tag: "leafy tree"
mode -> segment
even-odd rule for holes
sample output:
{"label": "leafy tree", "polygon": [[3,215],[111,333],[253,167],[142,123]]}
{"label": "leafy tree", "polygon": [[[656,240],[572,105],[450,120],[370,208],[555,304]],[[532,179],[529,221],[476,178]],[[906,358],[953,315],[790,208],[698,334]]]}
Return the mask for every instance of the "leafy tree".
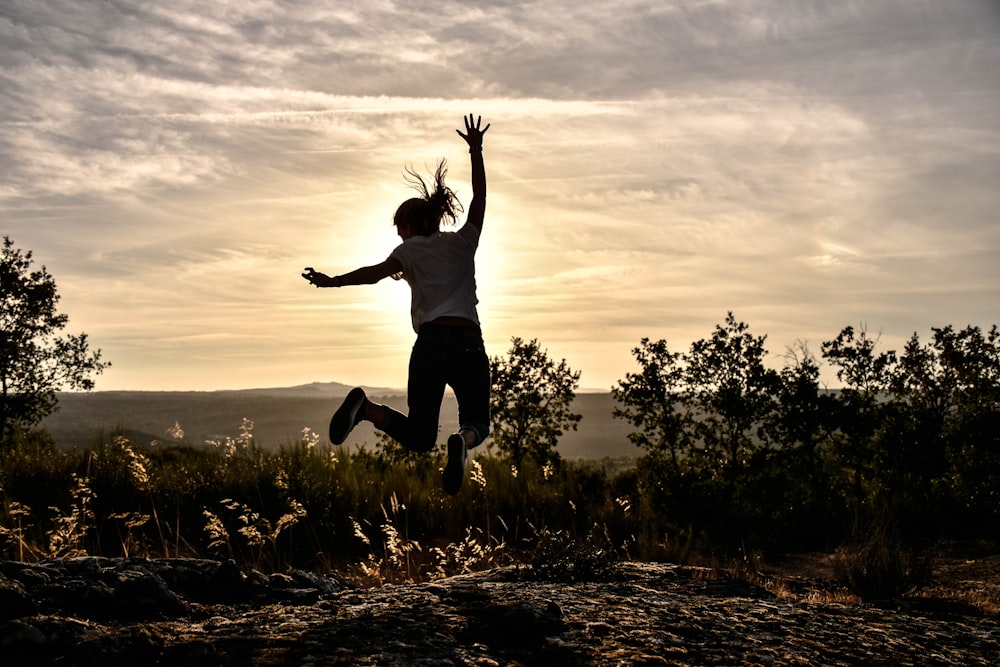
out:
{"label": "leafy tree", "polygon": [[645,338],[633,352],[642,368],[618,383],[613,395],[624,407],[615,409],[615,416],[626,419],[641,430],[630,435],[631,440],[651,453],[640,474],[641,485],[660,509],[680,520],[681,533],[703,528],[714,538],[738,543],[743,531],[748,530],[754,517],[769,516],[758,492],[761,480],[770,475],[769,464],[773,450],[766,448],[770,432],[765,428],[773,419],[782,378],[764,365],[764,337],[751,336],[748,325],[737,321],[730,311],[723,326],[716,326],[711,338],[695,341],[686,354],[671,353],[663,340],[653,343]]}
{"label": "leafy tree", "polygon": [[971,325],[957,332],[952,326],[932,329],[932,341],[923,345],[915,333],[907,343],[891,380],[891,392],[899,404],[897,428],[909,446],[906,457],[899,461],[901,482],[914,498],[926,506],[925,515],[933,513],[952,531],[983,535],[1000,533],[1000,371],[1000,332],[995,325],[987,333]]}
{"label": "leafy tree", "polygon": [[697,431],[701,441],[707,465],[711,468],[720,468],[732,478],[765,443],[766,433],[762,427],[774,408],[775,397],[780,381],[777,372],[764,366],[766,336],[756,337],[749,333],[747,324],[736,320],[731,311],[726,317],[725,326],[717,325],[711,337],[693,342],[687,358],[687,373],[691,406],[699,414]]}
{"label": "leafy tree", "polygon": [[762,523],[769,536],[770,543],[786,548],[824,548],[832,535],[841,535],[846,523],[840,498],[832,486],[837,469],[829,464],[825,448],[836,425],[832,417],[835,399],[832,393],[821,390],[819,362],[804,342],[800,341],[786,350],[773,412],[765,422],[768,433],[767,465],[756,471],[754,492],[766,517]]}
{"label": "leafy tree", "polygon": [[56,312],[58,297],[55,283],[44,267],[32,271],[32,253],[15,248],[10,238],[5,235],[0,256],[0,427],[5,437],[14,426],[31,427],[57,408],[56,391],[65,388],[89,390],[95,385],[91,375],[101,373],[110,363],[100,361],[100,350],[90,350],[86,334],[59,336],[58,332],[66,326],[69,317]]}
{"label": "leafy tree", "polygon": [[833,399],[830,394],[821,392],[819,379],[820,371],[819,362],[805,343],[800,341],[788,349],[785,356],[785,364],[779,372],[780,382],[776,398],[776,405],[769,427],[771,431],[770,440],[784,448],[800,449],[812,454],[829,436],[835,426],[830,416]]}
{"label": "leafy tree", "polygon": [[571,412],[571,406],[579,381],[580,373],[569,368],[565,360],[555,363],[539,345],[537,339],[527,342],[514,336],[507,358],[493,357],[490,361],[492,388],[491,396],[492,430],[493,439],[501,453],[519,468],[527,459],[542,464],[559,457],[555,450],[558,440],[566,429],[576,430],[581,415]]}
{"label": "leafy tree", "polygon": [[683,393],[686,386],[681,353],[670,352],[666,341],[662,339],[654,342],[644,337],[632,352],[640,367],[639,373],[629,373],[612,388],[612,395],[623,407],[614,407],[613,416],[627,421],[638,429],[628,435],[631,442],[655,456],[661,457],[675,469],[679,466],[680,458],[691,446],[690,416],[683,399]]}
{"label": "leafy tree", "polygon": [[730,311],[723,326],[717,325],[711,338],[695,341],[687,354],[669,352],[663,339],[654,343],[645,338],[633,353],[640,365],[640,373],[629,373],[613,390],[614,397],[625,406],[615,409],[614,416],[625,419],[642,430],[629,435],[634,443],[650,451],[669,455],[669,459],[676,462],[685,454],[698,458],[697,464],[715,470],[732,470],[747,463],[751,455],[761,448],[768,435],[762,426],[771,418],[781,380],[776,372],[764,366],[765,338],[751,336],[746,323],[738,322]]}
{"label": "leafy tree", "polygon": [[878,449],[877,436],[885,424],[886,411],[892,407],[885,403],[897,361],[895,351],[877,352],[880,336],[871,337],[864,326],[858,331],[849,325],[843,329],[834,340],[822,343],[822,356],[836,368],[836,376],[843,386],[838,395],[835,418],[837,431],[833,439],[834,455],[852,478],[850,494],[855,513],[860,511],[881,472],[885,457]]}

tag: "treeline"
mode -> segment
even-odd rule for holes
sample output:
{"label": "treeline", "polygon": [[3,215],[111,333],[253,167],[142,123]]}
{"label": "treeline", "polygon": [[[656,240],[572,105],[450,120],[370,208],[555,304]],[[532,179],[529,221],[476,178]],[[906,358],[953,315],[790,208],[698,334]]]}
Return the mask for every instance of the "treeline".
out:
{"label": "treeline", "polygon": [[996,329],[937,327],[927,343],[914,334],[901,352],[880,350],[878,338],[849,326],[821,347],[821,359],[831,365],[842,388],[827,392],[820,386],[820,361],[803,345],[789,351],[780,371],[765,366],[765,336],[755,336],[730,313],[709,338],[697,341],[685,352],[670,351],[666,341],[645,339],[633,350],[640,370],[628,374],[613,390],[619,405],[616,415],[637,427],[630,437],[646,454],[634,472],[634,498],[650,521],[642,527],[661,537],[731,549],[742,545],[783,549],[825,548],[847,543],[864,546],[892,544],[917,550],[942,540],[996,540],[1000,535],[1000,335]]}

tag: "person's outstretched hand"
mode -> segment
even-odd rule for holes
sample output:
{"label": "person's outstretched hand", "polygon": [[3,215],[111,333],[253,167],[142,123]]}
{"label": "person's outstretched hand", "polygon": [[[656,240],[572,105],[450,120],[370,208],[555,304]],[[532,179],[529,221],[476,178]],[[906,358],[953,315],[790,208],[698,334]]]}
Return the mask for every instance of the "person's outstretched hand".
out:
{"label": "person's outstretched hand", "polygon": [[467,118],[463,117],[466,130],[464,134],[459,130],[455,130],[467,143],[471,150],[482,150],[483,136],[489,128],[491,124],[487,124],[484,128],[480,129],[481,123],[481,116],[477,118],[473,121],[473,115],[469,114]]}
{"label": "person's outstretched hand", "polygon": [[307,267],[301,275],[309,282],[317,287],[329,287],[335,283],[330,277],[323,273],[315,271],[312,267]]}

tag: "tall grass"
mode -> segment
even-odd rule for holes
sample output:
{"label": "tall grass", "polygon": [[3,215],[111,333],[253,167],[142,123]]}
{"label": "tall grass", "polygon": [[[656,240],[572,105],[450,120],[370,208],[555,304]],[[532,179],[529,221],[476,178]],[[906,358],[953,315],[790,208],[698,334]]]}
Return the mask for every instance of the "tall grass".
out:
{"label": "tall grass", "polygon": [[[292,568],[337,572],[362,585],[418,581],[510,564],[527,564],[534,575],[558,581],[609,576],[617,559],[630,558],[697,562],[726,555],[726,544],[738,533],[742,552],[789,548],[807,520],[843,514],[823,496],[823,503],[791,503],[789,492],[824,476],[801,477],[770,469],[759,479],[750,475],[736,494],[731,483],[661,465],[648,455],[629,467],[560,460],[519,468],[480,449],[470,461],[463,489],[453,498],[442,492],[440,474],[445,462],[443,449],[417,457],[385,439],[355,451],[331,447],[306,428],[301,437],[275,450],[256,445],[252,422],[245,420],[237,436],[197,447],[178,442],[140,447],[118,433],[103,437],[85,450],[63,451],[44,433],[20,434],[0,452],[0,558],[27,561],[82,555],[121,557],[186,557],[230,559],[245,570],[282,571]],[[905,504],[865,525],[879,530],[844,535],[837,521],[827,520],[813,530],[837,547],[838,577],[861,597],[896,596],[920,584],[930,570],[930,558],[915,558],[898,531]],[[712,541],[712,528],[722,524],[724,540]]]}
{"label": "tall grass", "polygon": [[[26,435],[0,453],[0,558],[26,560],[86,554],[119,557],[205,557],[231,559],[243,568],[276,571],[293,567],[342,572],[365,584],[420,580],[518,562],[544,537],[565,536],[565,542],[583,538],[598,524],[603,532],[622,525],[626,510],[608,498],[608,476],[599,468],[581,462],[514,468],[490,454],[471,459],[464,486],[456,497],[444,495],[439,485],[444,451],[420,456],[403,456],[385,443],[351,452],[322,444],[311,431],[277,450],[264,450],[254,442],[251,422],[244,422],[238,437],[197,447],[176,443],[141,448],[120,435],[112,435],[81,451],[62,451],[44,434]],[[628,529],[617,536],[620,545],[628,542]]]}

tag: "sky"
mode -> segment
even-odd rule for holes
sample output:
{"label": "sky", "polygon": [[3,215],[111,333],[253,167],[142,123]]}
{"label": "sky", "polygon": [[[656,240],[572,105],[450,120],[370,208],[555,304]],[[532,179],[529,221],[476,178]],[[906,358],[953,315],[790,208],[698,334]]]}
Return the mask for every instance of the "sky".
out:
{"label": "sky", "polygon": [[[171,0],[0,0],[0,231],[47,269],[57,284],[68,333],[85,332],[112,367],[97,379],[97,390],[216,390],[327,382],[403,387],[412,340],[408,286],[396,281],[343,289],[315,289],[299,277],[304,266],[335,274],[384,260],[399,241],[390,222],[397,205],[414,194],[403,181],[406,167],[424,170],[447,158],[449,183],[466,205],[471,195],[468,153],[456,130],[469,112],[490,123],[484,153],[489,185],[486,222],[477,259],[480,314],[489,355],[505,356],[513,337],[538,340],[549,356],[581,372],[580,387],[607,390],[637,367],[632,351],[645,336],[680,352],[712,333],[730,311],[766,342],[771,365],[780,366],[787,348],[804,342],[815,355],[847,325],[881,336],[881,349],[900,349],[914,333],[929,341],[932,327],[1000,324],[1000,4],[993,0],[599,0],[503,1]],[[837,384],[824,365],[824,383]]]}

